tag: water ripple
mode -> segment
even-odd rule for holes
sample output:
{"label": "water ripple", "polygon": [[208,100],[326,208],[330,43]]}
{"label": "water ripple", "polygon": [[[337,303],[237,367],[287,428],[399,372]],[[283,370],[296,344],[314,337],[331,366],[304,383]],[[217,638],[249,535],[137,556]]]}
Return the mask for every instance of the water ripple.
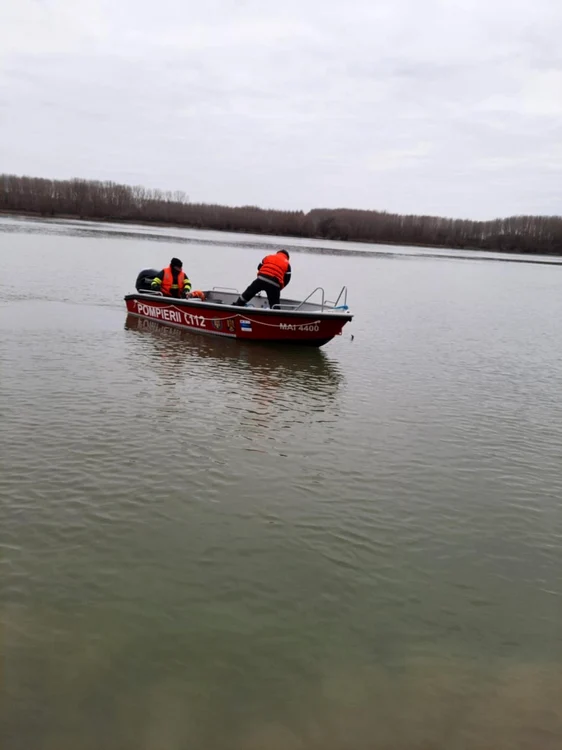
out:
{"label": "water ripple", "polygon": [[[5,253],[0,324],[0,568],[4,585],[0,609],[5,669],[0,731],[10,738],[7,749],[181,748],[188,746],[227,748],[412,748],[558,748],[562,742],[560,695],[562,575],[561,375],[558,344],[562,299],[553,270],[492,264],[408,263],[329,257],[309,271],[351,283],[356,301],[355,341],[341,337],[324,350],[296,351],[186,335],[163,326],[127,321],[121,298],[137,267],[149,264],[144,247],[112,237],[49,236],[41,233],[10,236],[18,252]],[[223,257],[211,244],[191,261],[211,273]],[[21,260],[38,273],[21,289]]]}

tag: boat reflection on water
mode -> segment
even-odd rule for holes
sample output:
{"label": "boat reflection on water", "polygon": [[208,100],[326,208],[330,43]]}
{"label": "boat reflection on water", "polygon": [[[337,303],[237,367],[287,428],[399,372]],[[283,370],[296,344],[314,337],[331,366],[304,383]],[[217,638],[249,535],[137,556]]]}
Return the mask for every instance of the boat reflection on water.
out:
{"label": "boat reflection on water", "polygon": [[190,332],[164,325],[158,322],[128,315],[125,324],[125,330],[145,335],[151,338],[150,351],[158,361],[159,369],[163,366],[168,375],[174,374],[176,379],[195,376],[204,368],[205,377],[223,380],[227,375],[230,380],[251,382],[266,391],[278,390],[282,392],[295,391],[313,394],[315,403],[319,397],[330,399],[335,395],[344,378],[340,365],[328,357],[321,349],[315,348],[242,342],[228,338],[197,336]]}

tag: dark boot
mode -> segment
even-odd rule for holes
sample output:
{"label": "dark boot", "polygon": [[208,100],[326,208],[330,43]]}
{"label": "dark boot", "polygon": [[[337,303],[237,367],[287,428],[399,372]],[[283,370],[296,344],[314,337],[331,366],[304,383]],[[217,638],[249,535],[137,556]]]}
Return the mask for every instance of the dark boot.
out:
{"label": "dark boot", "polygon": [[243,307],[247,304],[245,300],[240,296],[237,300],[232,303],[230,303],[234,306],[239,306]]}

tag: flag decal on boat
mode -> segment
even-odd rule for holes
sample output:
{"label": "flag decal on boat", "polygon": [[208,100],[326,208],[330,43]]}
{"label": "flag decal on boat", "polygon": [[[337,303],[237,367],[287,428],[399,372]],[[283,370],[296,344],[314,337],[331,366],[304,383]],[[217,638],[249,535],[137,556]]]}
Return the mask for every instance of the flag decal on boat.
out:
{"label": "flag decal on boat", "polygon": [[241,331],[246,332],[252,332],[252,326],[251,321],[247,320],[240,320],[240,327]]}

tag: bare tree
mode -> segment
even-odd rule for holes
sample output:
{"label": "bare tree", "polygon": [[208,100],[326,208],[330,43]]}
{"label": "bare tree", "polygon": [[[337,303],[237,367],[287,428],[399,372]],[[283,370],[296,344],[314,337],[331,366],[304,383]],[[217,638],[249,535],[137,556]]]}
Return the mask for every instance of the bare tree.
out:
{"label": "bare tree", "polygon": [[348,209],[314,209],[309,212],[268,210],[253,206],[228,207],[219,205],[191,203],[183,190],[170,191],[81,179],[53,180],[4,174],[0,176],[0,211],[14,213],[27,213],[48,216],[76,216],[80,218],[161,223],[216,230],[381,243],[390,243],[562,255],[562,216],[515,216],[483,222],[428,216],[402,215],[384,212]]}

